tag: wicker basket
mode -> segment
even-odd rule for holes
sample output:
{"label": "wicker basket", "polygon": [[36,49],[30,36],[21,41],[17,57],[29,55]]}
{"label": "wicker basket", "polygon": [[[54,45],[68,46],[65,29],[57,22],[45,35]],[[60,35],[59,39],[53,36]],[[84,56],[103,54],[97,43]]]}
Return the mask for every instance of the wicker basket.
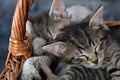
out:
{"label": "wicker basket", "polygon": [[[20,77],[19,76],[21,73],[24,61],[31,56],[31,48],[30,50],[31,43],[31,39],[29,35],[27,34],[26,33],[25,27],[26,21],[28,17],[29,13],[29,11],[34,0],[18,0],[18,1],[15,12],[13,19],[12,26],[11,35],[9,43],[9,49],[8,47],[9,51],[8,56],[6,61],[6,65],[5,68],[0,75],[0,80],[16,80]],[[114,22],[112,22],[108,21],[104,23],[110,27],[120,26],[120,22],[116,22],[112,21]]]}

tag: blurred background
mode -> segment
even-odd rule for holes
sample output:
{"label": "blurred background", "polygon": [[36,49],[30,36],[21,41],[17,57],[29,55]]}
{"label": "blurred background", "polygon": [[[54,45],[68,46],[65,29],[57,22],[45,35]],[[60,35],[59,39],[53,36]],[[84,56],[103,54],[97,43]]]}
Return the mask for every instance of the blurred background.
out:
{"label": "blurred background", "polygon": [[[11,28],[12,20],[14,13],[17,2],[17,0],[0,0],[0,74],[3,69],[4,69],[5,63],[7,56],[8,52],[9,36],[10,38]],[[97,9],[100,4],[104,5],[104,19],[108,21],[120,21],[120,0],[63,0],[65,4],[66,7],[68,7],[76,5],[81,5],[85,7],[86,7],[91,10],[94,11]],[[31,13],[31,15],[34,15],[40,12],[47,10],[49,10],[51,3],[52,0],[34,0],[34,2],[32,6]]]}

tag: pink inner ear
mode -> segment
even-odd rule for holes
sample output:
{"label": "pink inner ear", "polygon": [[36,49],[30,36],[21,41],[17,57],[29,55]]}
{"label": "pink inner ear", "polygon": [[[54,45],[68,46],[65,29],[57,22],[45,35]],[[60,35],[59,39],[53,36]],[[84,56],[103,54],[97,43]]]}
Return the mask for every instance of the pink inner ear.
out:
{"label": "pink inner ear", "polygon": [[61,9],[59,10],[64,10],[65,8],[64,4],[63,4],[62,0],[55,0],[54,4],[53,2],[53,7],[56,8]]}
{"label": "pink inner ear", "polygon": [[63,54],[64,56],[64,51],[66,47],[65,47],[63,43],[57,42],[56,43],[50,44],[42,47],[42,50],[43,48],[46,52],[47,51],[52,54],[56,56],[61,57]]}
{"label": "pink inner ear", "polygon": [[65,7],[62,1],[63,0],[53,0],[52,4],[49,15],[54,17],[55,18],[59,18],[57,19],[62,18],[63,18],[67,16],[65,9]]}
{"label": "pink inner ear", "polygon": [[103,6],[100,6],[96,12],[91,19],[89,23],[89,25],[90,27],[92,23],[103,24]]}

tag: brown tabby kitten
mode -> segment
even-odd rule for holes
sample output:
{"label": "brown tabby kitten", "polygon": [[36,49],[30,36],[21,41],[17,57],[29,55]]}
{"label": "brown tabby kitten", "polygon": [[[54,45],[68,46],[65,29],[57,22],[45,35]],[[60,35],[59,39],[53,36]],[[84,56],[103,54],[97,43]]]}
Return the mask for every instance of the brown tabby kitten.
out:
{"label": "brown tabby kitten", "polygon": [[[103,19],[103,6],[101,6],[91,18],[89,15],[89,17],[80,23],[71,25],[68,26],[63,29],[62,28],[62,33],[55,39],[58,41],[59,41],[43,47],[43,49],[57,56],[62,58],[67,61],[68,61],[77,65],[82,65],[88,68],[95,69],[102,69],[109,73],[111,80],[120,80],[120,44],[119,46],[116,40],[115,40],[111,34],[111,32],[109,28],[104,24]],[[89,80],[88,78],[87,80]],[[108,80],[107,78],[106,80]]]}

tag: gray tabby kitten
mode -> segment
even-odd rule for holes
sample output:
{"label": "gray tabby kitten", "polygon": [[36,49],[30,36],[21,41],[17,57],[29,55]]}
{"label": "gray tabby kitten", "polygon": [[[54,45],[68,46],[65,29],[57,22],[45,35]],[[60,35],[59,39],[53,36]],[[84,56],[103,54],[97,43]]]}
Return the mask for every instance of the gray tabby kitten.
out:
{"label": "gray tabby kitten", "polygon": [[33,46],[34,54],[37,55],[41,55],[41,48],[42,46],[50,43],[53,42],[54,38],[60,33],[61,33],[61,29],[62,29],[67,25],[74,22],[75,24],[75,22],[79,22],[81,21],[91,13],[91,11],[84,7],[80,6],[75,6],[65,9],[65,7],[62,1],[63,0],[53,0],[50,10],[51,11],[41,13],[35,16],[29,18],[29,19],[26,24],[26,29],[28,33],[32,36],[33,40]]}
{"label": "gray tabby kitten", "polygon": [[62,2],[61,0],[53,0],[50,10],[51,11],[47,11],[39,14],[35,16],[29,18],[26,24],[26,31],[32,36],[33,40],[33,46],[34,54],[37,55],[42,55],[41,48],[44,45],[49,43],[53,41],[54,37],[59,33],[60,33],[60,29],[64,28],[64,26],[69,24],[70,22],[68,18],[67,13],[65,7]]}
{"label": "gray tabby kitten", "polygon": [[[27,60],[27,63],[29,63],[28,65],[25,63],[26,68],[29,69],[26,73],[30,74],[28,75],[27,75],[23,73],[22,76],[22,80],[111,80],[109,74],[105,71],[102,69],[92,69],[81,66],[77,64],[71,64],[62,62],[62,67],[61,69],[59,68],[60,71],[55,73],[52,72],[48,65],[52,62],[49,61],[49,58],[46,56],[40,56],[42,57],[37,58],[39,57],[30,58],[31,59]],[[35,68],[36,69],[39,71],[35,72],[37,71],[33,69]],[[48,62],[50,62],[49,64],[45,64]],[[34,72],[31,72],[32,71]]]}
{"label": "gray tabby kitten", "polygon": [[[45,45],[50,43],[54,41],[54,39],[57,35],[61,33],[61,29],[62,29],[67,25],[74,22],[80,22],[92,12],[81,6],[77,6],[71,7],[66,10],[65,11],[65,7],[61,0],[53,0],[51,7],[49,12],[42,13],[33,17],[30,17],[26,24],[26,29],[29,34],[31,34],[31,35],[33,39],[33,55],[37,55],[35,56],[42,55],[38,57],[32,57],[25,61],[23,68],[22,74],[21,75],[21,79],[24,80],[33,80],[33,79],[37,80],[46,79],[40,76],[45,76],[44,74],[40,74],[44,71],[41,71],[42,69],[40,65],[41,65],[41,61],[44,60],[47,65],[47,66],[51,66],[52,62],[51,56],[43,56],[43,52],[44,53],[41,48]],[[55,72],[60,71],[59,69],[61,68],[63,64],[67,64],[63,62],[61,62]],[[77,10],[77,11],[74,10],[78,9]],[[80,14],[77,14],[78,13]]]}
{"label": "gray tabby kitten", "polygon": [[[70,25],[66,27],[62,30],[63,32],[56,37],[56,40],[59,41],[43,47],[43,49],[65,60],[75,64],[78,66],[82,65],[85,67],[93,69],[101,69],[109,73],[111,80],[120,80],[120,46],[116,40],[114,38],[111,33],[110,29],[104,24],[103,19],[103,6],[101,6],[92,17],[90,16],[88,17],[83,21],[77,24]],[[78,71],[73,71],[74,75],[76,73],[80,73],[79,70],[79,67],[76,67],[76,68]],[[86,75],[85,76],[89,75],[90,72],[88,71]],[[92,80],[90,79],[83,79],[86,80]],[[100,79],[96,79],[94,80],[98,80]],[[97,72],[100,74],[102,73]],[[85,70],[84,74],[86,72]],[[101,78],[103,77],[98,77]],[[74,80],[76,79],[71,79]],[[69,80],[68,78],[67,80]],[[103,80],[102,78],[101,80]],[[108,80],[107,78],[106,80]]]}

